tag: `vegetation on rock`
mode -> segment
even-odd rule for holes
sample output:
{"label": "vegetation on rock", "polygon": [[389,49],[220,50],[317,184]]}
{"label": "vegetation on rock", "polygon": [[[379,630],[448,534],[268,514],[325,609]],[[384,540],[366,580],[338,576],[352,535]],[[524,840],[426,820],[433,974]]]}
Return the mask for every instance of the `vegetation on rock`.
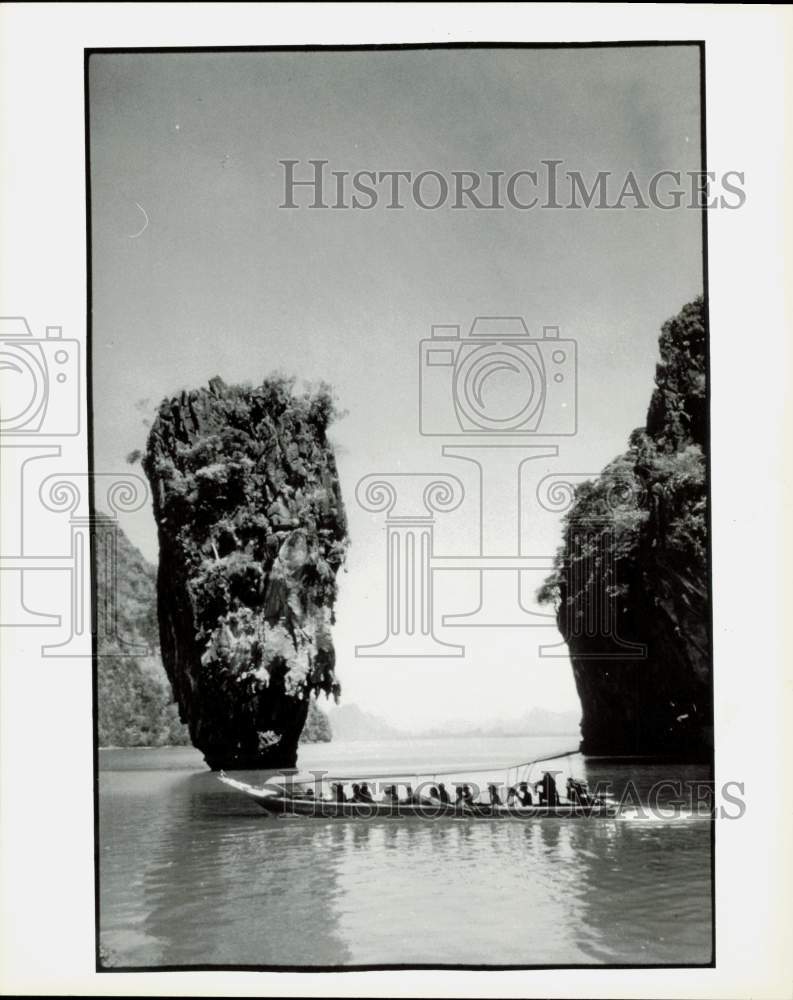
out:
{"label": "vegetation on rock", "polygon": [[181,723],[159,660],[156,609],[156,571],[129,541],[123,531],[107,515],[99,514],[97,520],[97,539],[112,539],[114,548],[112,567],[99,558],[100,547],[94,547],[97,558],[94,566],[99,627],[97,631],[97,724],[99,745],[121,747],[182,745],[189,742],[187,730]]}
{"label": "vegetation on rock", "polygon": [[138,660],[132,657],[104,657],[98,661],[98,743],[104,747],[150,747],[184,745],[190,743],[186,728],[179,720],[177,708],[170,695],[164,673],[161,679],[143,669]]}
{"label": "vegetation on rock", "polygon": [[163,401],[151,429],[143,464],[151,485],[160,543],[158,606],[162,658],[193,741],[214,768],[292,766],[313,694],[339,695],[331,633],[337,574],[346,553],[347,529],[334,455],[325,433],[336,412],[328,386],[297,393],[292,379],[275,376],[257,387],[227,386],[216,377],[209,386]]}
{"label": "vegetation on rock", "polygon": [[[645,427],[632,432],[628,450],[609,464],[597,479],[579,485],[564,523],[564,543],[557,554],[554,571],[539,591],[539,600],[556,606],[558,625],[569,647],[577,689],[582,703],[582,750],[593,753],[620,753],[709,755],[712,719],[706,460],[707,430],[706,333],[703,301],[700,297],[663,325],[659,343],[660,357]],[[628,643],[644,647],[646,656],[625,656]]]}

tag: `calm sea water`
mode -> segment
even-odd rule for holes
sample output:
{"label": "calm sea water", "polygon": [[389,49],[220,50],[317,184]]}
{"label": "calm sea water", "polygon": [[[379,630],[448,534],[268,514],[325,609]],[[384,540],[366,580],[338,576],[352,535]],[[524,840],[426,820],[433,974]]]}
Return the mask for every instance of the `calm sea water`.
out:
{"label": "calm sea water", "polygon": [[[100,922],[102,947],[109,965],[130,966],[460,964],[507,965],[709,963],[711,956],[710,823],[682,811],[668,819],[639,818],[494,822],[447,819],[433,821],[385,819],[369,821],[272,818],[205,769],[200,754],[190,748],[100,751]],[[558,737],[332,744],[301,747],[299,766],[352,774],[365,769],[411,772],[428,768],[492,766],[495,778],[506,765],[575,746],[575,740]],[[643,798],[657,779],[705,780],[704,768],[596,762],[576,756],[545,765],[595,781],[612,779],[617,794],[631,780]]]}

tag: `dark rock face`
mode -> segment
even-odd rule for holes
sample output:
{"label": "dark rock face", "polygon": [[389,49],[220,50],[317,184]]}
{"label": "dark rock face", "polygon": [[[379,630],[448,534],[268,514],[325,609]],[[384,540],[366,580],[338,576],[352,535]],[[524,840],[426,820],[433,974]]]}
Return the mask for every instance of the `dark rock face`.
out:
{"label": "dark rock face", "polygon": [[659,342],[661,356],[645,428],[632,432],[628,451],[613,461],[596,480],[579,485],[566,519],[564,544],[557,555],[556,568],[539,593],[540,600],[556,603],[558,626],[569,647],[576,685],[582,704],[582,751],[594,754],[672,755],[708,760],[712,744],[711,647],[708,575],[706,451],[707,445],[706,336],[702,299],[697,299],[664,325]]}
{"label": "dark rock face", "polygon": [[191,739],[213,769],[289,767],[296,763],[297,743],[307,718],[312,693],[339,694],[331,634],[337,575],[346,551],[346,521],[333,453],[325,434],[335,410],[327,387],[298,396],[291,380],[273,377],[256,388],[229,386],[214,378],[209,386],[162,402],[150,433],[143,465],[151,484],[159,535],[158,610],[162,658]]}

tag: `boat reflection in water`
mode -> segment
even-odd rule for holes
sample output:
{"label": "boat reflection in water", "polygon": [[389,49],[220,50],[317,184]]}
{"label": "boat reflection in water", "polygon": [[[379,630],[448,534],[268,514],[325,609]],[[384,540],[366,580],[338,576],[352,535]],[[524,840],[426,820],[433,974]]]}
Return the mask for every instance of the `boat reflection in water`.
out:
{"label": "boat reflection in water", "polygon": [[[621,818],[514,822],[372,819],[364,822],[272,817],[204,769],[199,756],[188,750],[102,751],[100,766],[100,932],[108,964],[123,967],[243,965],[247,966],[629,964],[709,963],[711,954],[710,822],[694,819],[627,821]],[[669,770],[608,764],[611,779],[635,782],[644,791]],[[705,777],[703,769],[677,768],[675,778]],[[603,769],[596,763],[583,774],[594,787]],[[353,764],[361,747],[349,746],[349,761]]]}

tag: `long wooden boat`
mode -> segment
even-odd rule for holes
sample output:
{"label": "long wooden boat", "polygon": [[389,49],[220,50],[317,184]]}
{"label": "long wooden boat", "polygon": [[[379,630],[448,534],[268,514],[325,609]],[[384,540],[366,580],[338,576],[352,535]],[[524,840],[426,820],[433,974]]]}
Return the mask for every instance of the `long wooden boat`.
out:
{"label": "long wooden boat", "polygon": [[268,813],[277,816],[327,818],[349,818],[362,819],[385,818],[525,820],[530,819],[567,819],[616,817],[618,809],[615,803],[602,799],[586,804],[563,801],[555,805],[494,805],[487,803],[478,803],[458,805],[453,803],[444,804],[436,800],[424,799],[418,803],[381,801],[366,802],[356,801],[339,802],[333,799],[319,798],[295,792],[276,784],[259,787],[229,777],[221,772],[219,777],[222,782],[244,793]]}

